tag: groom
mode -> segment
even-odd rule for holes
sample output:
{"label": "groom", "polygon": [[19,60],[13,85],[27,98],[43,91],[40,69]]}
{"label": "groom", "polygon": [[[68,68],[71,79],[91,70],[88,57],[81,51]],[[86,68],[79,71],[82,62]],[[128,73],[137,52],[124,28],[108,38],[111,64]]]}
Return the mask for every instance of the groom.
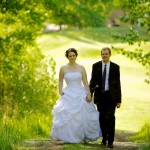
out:
{"label": "groom", "polygon": [[120,67],[116,64],[110,61],[111,53],[111,52],[110,48],[106,47],[104,48],[102,48],[101,53],[102,61],[96,62],[92,67],[92,71],[90,83],[90,89],[92,94],[94,94],[94,102],[97,106],[97,108],[100,113],[100,118],[99,118],[101,130],[102,130],[102,136],[103,136],[101,144],[102,145],[106,146],[108,141],[108,146],[109,148],[113,148],[113,144],[115,133],[115,111],[116,107],[119,108],[121,104],[121,93],[120,74]]}

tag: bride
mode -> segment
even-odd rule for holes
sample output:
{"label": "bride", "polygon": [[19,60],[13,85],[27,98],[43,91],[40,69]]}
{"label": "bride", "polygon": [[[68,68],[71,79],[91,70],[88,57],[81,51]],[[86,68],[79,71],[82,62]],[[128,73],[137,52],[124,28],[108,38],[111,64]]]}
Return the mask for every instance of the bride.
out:
{"label": "bride", "polygon": [[[64,66],[63,65],[60,69],[59,76],[59,92],[61,96],[60,97],[57,101],[52,111],[53,117],[53,119],[51,131],[51,135],[53,139],[59,140],[63,141],[67,143],[79,143],[85,141],[92,141],[97,140],[97,138],[101,136],[101,132],[99,122],[99,114],[94,105],[92,100],[90,91],[87,79],[87,76],[85,68],[83,66],[76,63],[76,59],[78,55],[77,51],[73,48],[69,48],[66,52],[65,55],[69,61],[69,63]],[[63,80],[65,80],[67,86],[63,89]]]}

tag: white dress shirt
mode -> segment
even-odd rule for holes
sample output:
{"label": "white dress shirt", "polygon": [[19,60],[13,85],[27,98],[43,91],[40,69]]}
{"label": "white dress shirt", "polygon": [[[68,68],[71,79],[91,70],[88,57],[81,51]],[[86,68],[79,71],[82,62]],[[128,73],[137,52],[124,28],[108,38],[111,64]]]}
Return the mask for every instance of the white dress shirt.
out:
{"label": "white dress shirt", "polygon": [[[110,60],[106,65],[106,73],[105,86],[105,91],[108,91],[109,89],[109,85],[108,81],[109,77],[109,73],[110,65]],[[105,64],[102,60],[102,74],[103,76],[104,66],[105,68]]]}

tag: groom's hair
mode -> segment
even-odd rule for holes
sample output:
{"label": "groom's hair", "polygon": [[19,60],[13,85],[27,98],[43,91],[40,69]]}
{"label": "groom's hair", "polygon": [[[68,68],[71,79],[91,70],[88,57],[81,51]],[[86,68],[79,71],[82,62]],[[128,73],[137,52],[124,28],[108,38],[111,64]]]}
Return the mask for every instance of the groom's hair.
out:
{"label": "groom's hair", "polygon": [[110,55],[111,53],[111,49],[109,47],[105,47],[101,49],[101,53],[102,55],[102,51],[108,50]]}
{"label": "groom's hair", "polygon": [[68,59],[69,52],[74,52],[77,57],[78,55],[77,50],[74,48],[68,48],[70,49],[66,50],[65,55]]}

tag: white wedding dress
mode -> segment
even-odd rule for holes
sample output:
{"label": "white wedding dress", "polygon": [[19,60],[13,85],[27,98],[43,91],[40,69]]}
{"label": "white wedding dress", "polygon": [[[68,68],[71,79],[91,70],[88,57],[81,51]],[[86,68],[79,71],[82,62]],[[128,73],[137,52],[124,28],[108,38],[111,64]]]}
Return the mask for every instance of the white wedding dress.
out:
{"label": "white wedding dress", "polygon": [[67,87],[63,89],[64,95],[59,98],[56,103],[52,112],[53,116],[53,119],[51,131],[51,135],[53,139],[61,140],[67,143],[78,143],[87,140],[93,141],[98,139],[97,138],[101,136],[101,132],[99,122],[99,113],[96,109],[93,103],[93,102],[88,103],[86,100],[87,93],[81,82],[82,80],[82,74],[79,72],[66,72],[64,76],[67,86]]}

